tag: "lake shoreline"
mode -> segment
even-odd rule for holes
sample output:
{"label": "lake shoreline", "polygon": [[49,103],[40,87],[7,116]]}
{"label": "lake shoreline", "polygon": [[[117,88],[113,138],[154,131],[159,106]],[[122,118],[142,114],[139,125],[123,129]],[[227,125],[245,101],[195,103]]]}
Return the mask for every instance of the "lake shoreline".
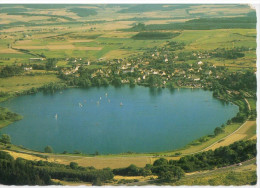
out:
{"label": "lake shoreline", "polygon": [[[126,156],[130,155],[131,156],[133,154],[136,155],[140,156],[138,155],[148,155],[146,154],[150,155],[155,156],[159,154],[160,153],[171,153],[176,152],[183,149],[184,148],[188,147],[190,144],[189,144],[185,145],[185,146],[178,149],[173,150],[169,151],[161,152],[144,152],[136,153],[134,152],[131,154],[127,153],[113,154],[102,154],[102,156],[120,155],[128,155]],[[203,88],[185,88],[186,89],[205,89]],[[68,87],[71,88],[82,88],[80,87]],[[181,88],[176,88],[175,90],[184,88],[182,86]],[[9,98],[9,99],[14,98],[12,97],[16,97],[14,96]],[[159,88],[154,88],[157,89],[161,89]],[[199,139],[194,139],[196,140],[200,139],[198,138]],[[190,142],[192,143],[194,141]],[[150,86],[149,88],[151,88]],[[162,89],[164,89],[163,87]],[[20,96],[19,94],[18,96]]]}

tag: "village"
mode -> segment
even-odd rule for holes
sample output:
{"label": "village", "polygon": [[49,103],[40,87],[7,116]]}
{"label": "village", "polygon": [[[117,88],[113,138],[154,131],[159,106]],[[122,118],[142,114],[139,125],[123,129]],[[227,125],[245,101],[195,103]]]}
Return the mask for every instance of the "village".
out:
{"label": "village", "polygon": [[203,87],[202,83],[205,84],[205,79],[210,78],[219,78],[222,68],[218,68],[214,65],[206,61],[198,60],[191,64],[185,63],[174,63],[174,61],[164,56],[164,59],[159,56],[152,54],[150,58],[145,57],[141,57],[129,59],[115,59],[106,61],[102,59],[95,62],[85,61],[81,59],[67,59],[68,64],[73,64],[73,68],[66,68],[62,69],[62,73],[67,76],[75,75],[77,77],[81,76],[78,72],[79,69],[87,69],[91,65],[95,65],[102,64],[103,68],[92,69],[90,77],[91,79],[96,78],[105,78],[109,79],[115,77],[120,77],[122,84],[126,83],[130,83],[130,78],[133,78],[135,84],[143,84],[148,83],[151,76],[157,77],[160,81],[158,86],[162,87],[166,87],[167,82],[175,82],[176,87],[187,87],[198,88]]}

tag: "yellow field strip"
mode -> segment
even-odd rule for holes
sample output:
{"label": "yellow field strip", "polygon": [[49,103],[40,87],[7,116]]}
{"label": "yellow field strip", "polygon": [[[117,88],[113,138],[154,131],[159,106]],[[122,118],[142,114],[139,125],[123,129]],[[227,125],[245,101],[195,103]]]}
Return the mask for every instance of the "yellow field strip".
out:
{"label": "yellow field strip", "polygon": [[[68,44],[64,44],[66,45],[55,45],[39,46],[20,46],[16,47],[17,49],[34,50],[44,49],[53,50],[102,50],[103,47],[90,47],[86,46],[80,47],[75,47],[74,45]],[[14,50],[8,49],[4,49],[6,53],[13,53],[16,51]]]}
{"label": "yellow field strip", "polygon": [[213,150],[219,147],[224,146],[230,145],[230,144],[235,142],[241,140],[247,136],[246,132],[253,126],[256,125],[256,121],[247,121],[235,131],[229,135],[222,139],[214,143],[208,147],[202,150],[203,151]]}

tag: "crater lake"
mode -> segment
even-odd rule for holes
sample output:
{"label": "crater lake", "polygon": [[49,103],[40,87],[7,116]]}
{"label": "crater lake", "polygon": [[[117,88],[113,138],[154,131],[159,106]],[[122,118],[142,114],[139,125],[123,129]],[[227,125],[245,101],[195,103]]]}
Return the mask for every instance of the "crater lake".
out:
{"label": "crater lake", "polygon": [[207,134],[213,134],[215,128],[222,125],[237,114],[239,110],[238,106],[231,103],[225,103],[213,97],[211,91],[206,91],[202,89],[176,89],[172,90],[166,89],[150,88],[139,86],[132,88],[125,86],[118,88],[111,86],[105,87],[84,89],[76,88],[67,89],[51,94],[45,94],[41,92],[33,95],[27,95],[13,98],[0,104],[0,106],[6,107],[12,111],[22,115],[23,119],[1,129],[1,134],[10,134],[13,144],[20,145],[30,149],[42,151],[48,144],[53,148],[55,152],[61,152],[66,151],[71,152],[78,151],[91,154],[97,152],[104,154],[112,153],[111,154],[127,152],[156,152],[172,150],[180,148],[186,145],[192,141]]}

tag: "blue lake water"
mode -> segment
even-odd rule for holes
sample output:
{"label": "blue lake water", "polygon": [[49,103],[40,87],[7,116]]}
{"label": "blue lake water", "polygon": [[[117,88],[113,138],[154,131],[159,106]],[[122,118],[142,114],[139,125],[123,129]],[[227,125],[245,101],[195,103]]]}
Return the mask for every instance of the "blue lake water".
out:
{"label": "blue lake water", "polygon": [[2,129],[1,133],[10,135],[14,144],[18,145],[22,145],[28,148],[43,151],[44,147],[48,145],[52,146],[55,152],[61,152],[65,151],[72,152],[76,150],[86,153],[93,153],[97,151],[103,154],[111,153],[134,152],[156,152],[176,149],[184,146],[193,140],[198,138],[207,134],[213,134],[214,129],[227,121],[236,115],[238,111],[238,107],[230,103],[226,104],[212,97],[212,92],[199,89],[183,89],[171,91],[167,89],[154,89],[138,86],[131,88],[127,86],[116,88],[111,86],[106,88],[75,89],[67,89],[52,95],[48,94],[38,93],[34,95],[21,96],[2,103],[0,105],[24,116],[22,120],[14,123]]}

